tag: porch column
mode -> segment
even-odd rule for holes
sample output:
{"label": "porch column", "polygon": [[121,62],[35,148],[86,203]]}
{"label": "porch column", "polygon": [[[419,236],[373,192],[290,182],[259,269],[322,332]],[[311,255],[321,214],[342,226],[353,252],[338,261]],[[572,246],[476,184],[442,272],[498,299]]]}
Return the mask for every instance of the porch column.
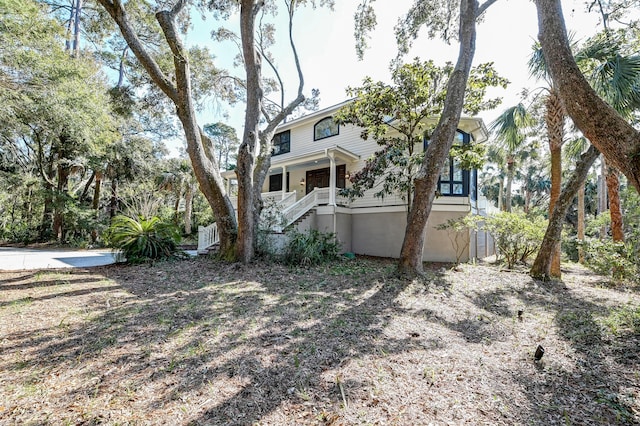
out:
{"label": "porch column", "polygon": [[336,199],[335,195],[336,189],[336,171],[335,154],[331,151],[328,155],[330,162],[330,166],[329,195],[329,205],[334,206],[336,205]]}
{"label": "porch column", "polygon": [[282,168],[282,193],[281,200],[283,200],[285,198],[287,190],[287,184],[286,186],[287,178],[287,167],[283,165]]}
{"label": "porch column", "polygon": [[230,196],[231,196],[230,191],[231,193],[231,180],[232,179],[228,178],[226,180],[226,187],[227,195]]}

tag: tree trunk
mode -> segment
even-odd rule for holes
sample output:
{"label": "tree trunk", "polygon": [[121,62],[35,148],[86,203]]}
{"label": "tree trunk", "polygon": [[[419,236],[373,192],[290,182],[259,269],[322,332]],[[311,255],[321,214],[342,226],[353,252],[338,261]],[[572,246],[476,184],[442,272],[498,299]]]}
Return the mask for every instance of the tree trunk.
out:
{"label": "tree trunk", "polygon": [[99,204],[101,188],[101,185],[103,177],[103,172],[99,171],[95,171],[95,183],[93,196],[92,201],[92,208],[95,212],[96,216],[97,216],[99,208]]}
{"label": "tree trunk", "polygon": [[423,162],[415,179],[415,188],[413,205],[410,211],[398,265],[398,273],[405,275],[423,274],[423,254],[425,235],[425,230],[437,189],[439,175],[453,142],[461,114],[467,82],[475,51],[476,23],[479,8],[477,0],[460,0],[459,52],[457,63],[448,81],[446,98],[443,110],[428,147]]}
{"label": "tree trunk", "polygon": [[620,187],[618,172],[613,166],[607,165],[607,171],[606,178],[607,190],[609,197],[609,208],[611,220],[611,226],[612,240],[615,242],[624,242],[624,234],[623,217],[621,208],[619,187]]}
{"label": "tree trunk", "polygon": [[[607,171],[606,162],[604,157],[601,153],[600,157],[601,165],[601,171],[598,177],[598,207],[597,211],[598,215],[605,213],[608,209],[608,204],[607,200],[608,198],[606,180]],[[600,240],[606,240],[608,233],[608,227],[604,222],[599,231],[599,236]]]}
{"label": "tree trunk", "polygon": [[[562,179],[562,148],[564,133],[564,120],[563,107],[559,95],[554,87],[552,87],[546,102],[546,109],[545,120],[547,129],[551,163],[551,186],[549,208],[549,216],[551,216],[556,203],[560,195]],[[550,273],[552,277],[560,278],[561,274],[560,266],[561,254],[561,241],[557,241],[556,245],[553,252]]]}
{"label": "tree trunk", "polygon": [[193,196],[195,188],[192,184],[188,184],[186,188],[185,195],[185,200],[184,223],[184,231],[185,235],[190,235],[192,232],[192,222],[191,218],[192,214]]}
{"label": "tree trunk", "polygon": [[247,99],[243,138],[239,148],[237,163],[238,187],[238,234],[236,246],[236,256],[242,263],[248,263],[253,259],[255,247],[256,229],[257,223],[254,215],[258,208],[254,194],[254,171],[260,134],[259,125],[261,114],[263,94],[261,83],[261,60],[260,55],[256,48],[255,35],[255,18],[261,7],[255,0],[241,0],[240,26],[246,77]]}
{"label": "tree trunk", "polygon": [[578,216],[577,231],[577,238],[579,243],[578,248],[578,259],[579,263],[584,264],[585,262],[584,249],[582,245],[585,239],[585,191],[586,191],[584,182],[582,182],[578,190],[578,195],[577,212]]}
{"label": "tree trunk", "polygon": [[549,223],[537,256],[531,269],[530,274],[532,277],[540,279],[551,279],[551,265],[553,252],[561,237],[562,225],[568,209],[580,186],[585,181],[590,168],[599,154],[598,150],[592,145],[581,157],[576,166],[575,170],[563,189],[556,203],[553,211],[549,219]]}
{"label": "tree trunk", "polygon": [[53,225],[54,199],[54,190],[53,186],[47,182],[45,182],[44,187],[44,204],[42,220],[39,228],[38,237],[39,241],[47,241],[51,236],[51,232]]}
{"label": "tree trunk", "polygon": [[75,8],[74,21],[73,48],[72,52],[72,56],[76,58],[79,57],[80,45],[80,25],[83,3],[82,5],[82,0],[76,0]]}
{"label": "tree trunk", "polygon": [[504,211],[511,212],[512,208],[512,183],[514,178],[515,170],[514,158],[509,158],[507,166],[507,181],[505,191],[505,196]]}
{"label": "tree trunk", "polygon": [[586,80],[576,64],[571,51],[564,22],[560,0],[536,0],[539,24],[539,37],[545,60],[555,86],[560,94],[567,113],[582,132],[603,154],[609,163],[614,166],[626,176],[630,184],[640,192],[640,133],[635,129],[610,106],[600,98]]}
{"label": "tree trunk", "polygon": [[177,227],[178,227],[180,218],[179,209],[181,198],[181,191],[179,190],[175,192],[174,211],[174,222]]}
{"label": "tree trunk", "polygon": [[111,181],[111,195],[109,209],[109,214],[110,218],[116,217],[115,216],[118,209],[118,183],[117,178],[113,177]]}

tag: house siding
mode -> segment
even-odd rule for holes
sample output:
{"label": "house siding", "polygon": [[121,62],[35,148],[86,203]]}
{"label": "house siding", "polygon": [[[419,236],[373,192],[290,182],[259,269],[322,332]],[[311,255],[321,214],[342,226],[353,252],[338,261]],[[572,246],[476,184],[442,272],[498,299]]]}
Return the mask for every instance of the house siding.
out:
{"label": "house siding", "polygon": [[[384,213],[366,213],[353,215],[352,232],[352,251],[357,254],[396,258],[400,256],[406,225],[406,212],[386,212]],[[433,211],[427,223],[423,260],[433,262],[456,262],[456,253],[447,232],[435,229],[436,226],[450,219],[456,219],[466,214],[462,212]],[[465,234],[459,240],[462,248],[471,242],[469,234]],[[460,260],[464,262],[469,260],[470,256],[469,250],[466,250]]]}
{"label": "house siding", "polygon": [[[382,198],[373,195],[381,189],[375,188],[365,192],[364,196],[355,199],[346,207],[320,205],[296,227],[302,232],[312,229],[335,233],[342,246],[342,252],[352,252],[358,254],[395,258],[399,257],[406,227],[406,201],[399,195],[386,195]],[[283,165],[289,175],[289,191],[295,191],[298,200],[306,195],[306,171],[330,167],[330,162],[323,150],[336,148],[336,166],[346,164],[346,171],[352,174],[362,169],[366,163],[381,147],[371,139],[365,141],[361,137],[361,129],[352,125],[341,125],[337,135],[314,141],[314,125],[321,120],[334,114],[337,107],[283,124],[277,131],[290,131],[290,152],[272,157],[272,169],[274,174],[282,173]],[[473,201],[467,196],[445,196],[436,198],[425,231],[424,261],[451,262],[456,261],[456,251],[447,231],[435,230],[436,226],[450,219],[456,219],[471,213],[481,213]],[[459,244],[467,247],[460,261],[492,254],[492,242],[489,235],[483,232],[471,232],[459,239]],[[459,127],[466,132],[481,135],[484,128],[481,122],[466,118],[462,120]],[[354,158],[348,152],[360,157],[354,161],[345,161],[345,158]],[[262,191],[267,192],[269,184],[267,179]],[[347,179],[346,185],[350,188],[351,184]],[[486,134],[479,139],[487,139]]]}

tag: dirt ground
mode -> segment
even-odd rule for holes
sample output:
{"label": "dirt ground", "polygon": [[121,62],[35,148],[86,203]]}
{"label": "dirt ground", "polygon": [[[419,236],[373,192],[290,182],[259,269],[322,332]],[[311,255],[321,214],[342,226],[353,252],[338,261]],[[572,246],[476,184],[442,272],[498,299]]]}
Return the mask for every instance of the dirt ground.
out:
{"label": "dirt ground", "polygon": [[[0,274],[0,425],[124,424],[217,425],[505,425],[526,424],[549,425],[640,424],[640,289],[614,284],[575,265],[566,265],[563,283],[542,283],[519,271],[501,271],[496,265],[463,265],[456,272],[447,265],[432,265],[425,278],[408,282],[394,278],[392,261],[366,258],[340,261],[312,269],[292,269],[272,264],[230,265],[203,258],[138,266],[115,265],[87,270],[36,271]],[[540,362],[533,359],[538,344],[546,350]]]}

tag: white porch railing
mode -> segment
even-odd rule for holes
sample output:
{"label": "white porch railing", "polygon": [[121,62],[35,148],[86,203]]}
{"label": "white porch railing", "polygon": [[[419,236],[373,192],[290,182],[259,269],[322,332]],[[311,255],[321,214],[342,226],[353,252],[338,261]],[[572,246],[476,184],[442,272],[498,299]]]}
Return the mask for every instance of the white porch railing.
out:
{"label": "white porch railing", "polygon": [[[272,191],[272,192],[261,193],[262,200],[265,205],[267,205],[271,202],[275,202],[279,207],[283,207],[283,203],[288,200],[293,199],[292,201],[287,203],[284,207],[294,203],[295,199],[296,192],[286,192],[283,197],[282,191]],[[235,197],[230,197],[230,200],[235,209],[237,210],[238,198],[234,196]]]}
{"label": "white porch railing", "polygon": [[[219,237],[216,222],[206,227],[200,226],[198,229],[198,253],[206,253],[206,249],[219,242]],[[296,192],[289,192],[284,194],[284,197],[282,191],[274,191],[262,194],[263,202],[266,204],[272,201],[276,201],[276,206],[280,209],[286,209],[295,203],[296,196]],[[234,207],[237,209],[237,197],[230,197],[231,201]]]}
{"label": "white porch railing", "polygon": [[292,192],[287,193],[284,197],[278,204],[280,208],[285,209],[292,205],[296,202],[296,192],[294,191]]}
{"label": "white porch railing", "polygon": [[312,208],[320,204],[328,203],[329,199],[329,188],[314,188],[310,193],[287,208],[282,213],[284,220],[284,228],[290,225],[305,214]]}
{"label": "white porch railing", "polygon": [[215,244],[219,242],[219,237],[216,222],[206,227],[199,226],[198,231],[198,247],[197,249],[198,253],[206,253],[206,249]]}

